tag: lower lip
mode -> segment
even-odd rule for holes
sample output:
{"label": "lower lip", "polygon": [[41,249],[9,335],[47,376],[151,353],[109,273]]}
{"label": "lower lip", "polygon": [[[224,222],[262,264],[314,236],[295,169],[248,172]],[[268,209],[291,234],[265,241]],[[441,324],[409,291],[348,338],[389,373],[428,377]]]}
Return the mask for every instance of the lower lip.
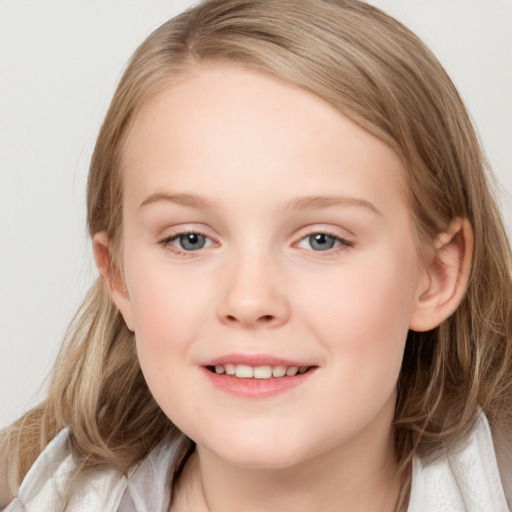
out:
{"label": "lower lip", "polygon": [[309,379],[316,369],[311,367],[307,372],[293,376],[266,379],[246,378],[240,378],[223,374],[216,374],[203,367],[202,369],[206,374],[212,384],[218,389],[236,396],[250,398],[265,398],[275,396],[297,387]]}

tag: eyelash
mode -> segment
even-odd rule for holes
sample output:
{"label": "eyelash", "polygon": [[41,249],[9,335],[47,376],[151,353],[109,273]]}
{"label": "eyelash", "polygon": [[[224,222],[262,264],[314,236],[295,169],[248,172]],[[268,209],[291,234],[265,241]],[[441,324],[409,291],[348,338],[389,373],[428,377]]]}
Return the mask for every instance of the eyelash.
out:
{"label": "eyelash", "polygon": [[[195,252],[199,252],[201,249],[186,251],[188,250],[180,250],[171,243],[183,236],[194,234],[200,235],[211,241],[211,238],[199,231],[191,230],[184,230],[182,231],[178,231],[160,241],[159,244],[164,247],[164,248],[181,257],[191,257]],[[348,248],[353,247],[353,242],[328,231],[323,230],[321,231],[313,231],[301,237],[298,243],[299,243],[308,238],[315,235],[326,235],[333,239],[339,246],[323,251],[315,251],[311,249],[312,252],[317,253],[324,253],[327,255],[333,255],[345,250]]]}
{"label": "eyelash", "polygon": [[312,252],[321,254],[322,253],[329,255],[337,254],[353,246],[353,242],[347,239],[328,231],[323,230],[321,231],[313,231],[305,235],[300,239],[298,243],[299,243],[315,235],[325,235],[333,239],[338,245],[332,248],[322,251],[315,251],[311,249]]}
{"label": "eyelash", "polygon": [[176,240],[183,236],[194,234],[200,235],[204,237],[209,240],[212,240],[208,236],[196,230],[184,230],[182,231],[178,230],[178,231],[167,237],[158,242],[159,244],[176,255],[183,257],[191,257],[195,252],[199,252],[201,250],[191,251],[181,250],[174,246],[171,242]]}

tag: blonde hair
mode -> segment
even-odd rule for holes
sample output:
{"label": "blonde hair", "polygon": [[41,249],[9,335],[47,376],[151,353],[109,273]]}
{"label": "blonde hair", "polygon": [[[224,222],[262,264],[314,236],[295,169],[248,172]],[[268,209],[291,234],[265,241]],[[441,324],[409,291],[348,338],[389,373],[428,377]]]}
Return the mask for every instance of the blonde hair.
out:
{"label": "blonde hair", "polygon": [[[470,281],[464,298],[456,312],[435,329],[425,333],[409,332],[399,383],[394,427],[397,460],[405,483],[398,509],[406,506],[410,462],[414,456],[434,457],[471,431],[479,406],[485,411],[496,439],[510,434],[512,419],[512,283],[511,254],[501,217],[491,193],[486,163],[465,107],[444,69],[419,39],[397,21],[373,7],[356,0],[210,0],[181,14],[154,31],[135,53],[118,86],[100,132],[91,163],[88,187],[88,224],[91,235],[105,230],[115,245],[119,244],[122,218],[122,196],[120,161],[123,142],[142,104],[160,89],[181,79],[203,62],[227,61],[251,69],[269,73],[314,93],[389,145],[401,157],[406,168],[410,199],[421,243],[431,242],[456,216],[468,219],[473,229],[475,244]],[[137,360],[132,335],[111,300],[103,283],[97,280],[70,328],[54,369],[47,399],[2,433],[1,446],[5,482],[13,495],[36,457],[61,428],[69,425],[72,451],[83,472],[112,466],[124,472],[142,459],[165,434],[184,437],[158,407],[146,385]],[[180,461],[184,461],[193,445],[184,443]]]}

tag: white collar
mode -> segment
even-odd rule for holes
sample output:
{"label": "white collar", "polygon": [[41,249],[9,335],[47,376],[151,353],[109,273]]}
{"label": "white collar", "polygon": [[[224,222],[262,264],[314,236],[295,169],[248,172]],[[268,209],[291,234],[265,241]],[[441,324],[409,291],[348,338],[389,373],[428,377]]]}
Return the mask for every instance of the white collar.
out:
{"label": "white collar", "polygon": [[[411,493],[408,512],[510,512],[500,479],[490,429],[485,415],[480,412],[474,428],[469,437],[454,450],[428,464],[418,458],[414,458]],[[176,453],[183,439],[173,440],[167,437],[157,445],[143,462],[131,471],[128,477],[124,477],[114,470],[106,470],[92,474],[73,494],[66,510],[90,512],[166,512],[170,497],[170,470],[176,462]],[[76,467],[68,446],[69,432],[65,428],[52,441],[41,454],[27,474],[20,488],[19,496],[3,512],[37,512],[49,510],[63,510],[65,489]]]}
{"label": "white collar", "polygon": [[418,458],[414,458],[411,493],[408,512],[509,512],[504,490],[500,478],[489,425],[485,415],[480,411],[473,430],[468,438],[448,453],[429,464]]}

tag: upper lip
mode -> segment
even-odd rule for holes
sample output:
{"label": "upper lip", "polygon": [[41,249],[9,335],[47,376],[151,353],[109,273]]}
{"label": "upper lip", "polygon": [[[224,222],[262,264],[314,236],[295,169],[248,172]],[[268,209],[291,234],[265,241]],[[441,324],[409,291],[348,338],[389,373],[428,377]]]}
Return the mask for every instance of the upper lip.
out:
{"label": "upper lip", "polygon": [[211,359],[202,363],[202,366],[209,366],[224,365],[229,363],[234,364],[242,364],[254,367],[267,365],[272,366],[283,365],[281,366],[291,367],[298,366],[296,367],[314,366],[306,362],[288,359],[266,354],[238,354],[234,353],[225,355]]}

